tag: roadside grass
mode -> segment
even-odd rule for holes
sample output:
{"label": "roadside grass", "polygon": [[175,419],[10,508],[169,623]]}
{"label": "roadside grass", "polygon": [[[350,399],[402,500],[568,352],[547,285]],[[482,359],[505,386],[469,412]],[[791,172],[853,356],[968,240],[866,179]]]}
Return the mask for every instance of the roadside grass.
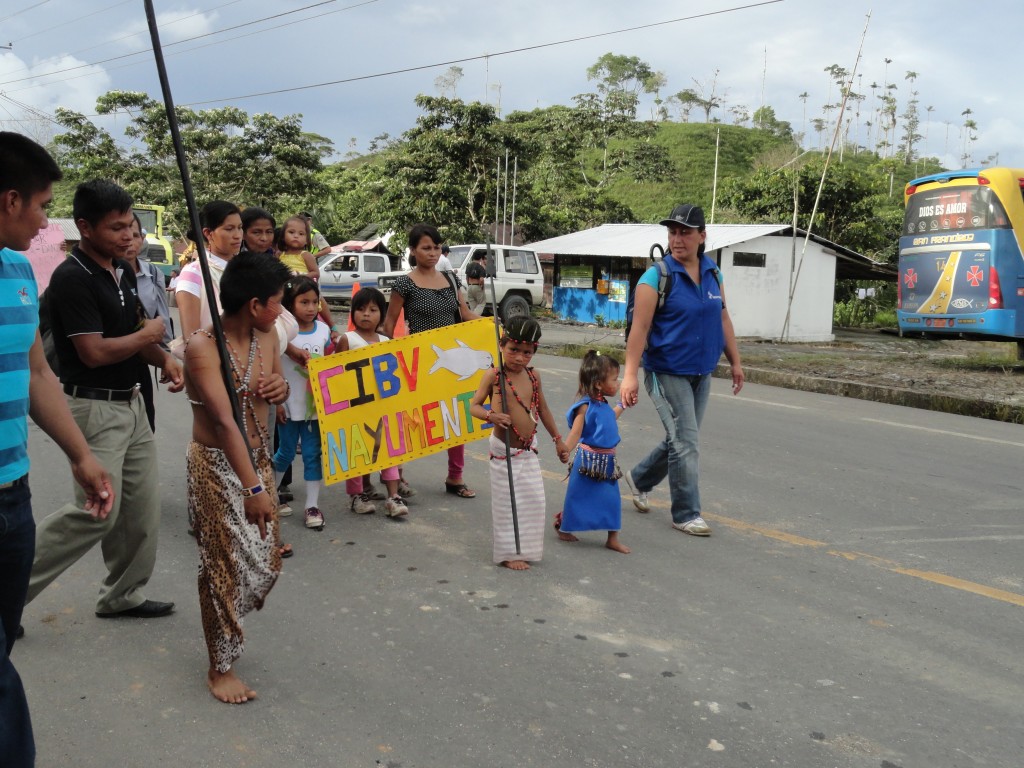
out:
{"label": "roadside grass", "polygon": [[936,358],[928,362],[940,368],[965,371],[992,372],[1009,374],[1024,373],[1024,361],[1018,360],[1015,354],[987,354],[981,353],[958,357]]}
{"label": "roadside grass", "polygon": [[623,365],[625,350],[617,347],[598,345],[588,345],[566,344],[564,345],[559,345],[543,350],[545,354],[571,358],[582,359],[587,352],[592,349],[596,350],[602,355],[606,355],[614,359]]}
{"label": "roadside grass", "polygon": [[742,360],[744,366],[755,368],[761,367],[774,368],[782,368],[796,372],[801,372],[811,370],[819,370],[824,367],[834,366],[839,367],[848,363],[851,359],[849,355],[825,353],[770,354],[748,353],[744,354]]}

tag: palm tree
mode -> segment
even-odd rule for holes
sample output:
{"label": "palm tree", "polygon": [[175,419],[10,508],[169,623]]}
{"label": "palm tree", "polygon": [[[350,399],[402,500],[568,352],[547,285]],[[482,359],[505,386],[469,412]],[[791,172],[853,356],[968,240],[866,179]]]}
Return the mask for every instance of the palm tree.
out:
{"label": "palm tree", "polygon": [[803,102],[803,125],[802,130],[805,136],[806,135],[807,121],[806,106],[807,100],[809,96],[808,92],[805,91],[797,97]]}

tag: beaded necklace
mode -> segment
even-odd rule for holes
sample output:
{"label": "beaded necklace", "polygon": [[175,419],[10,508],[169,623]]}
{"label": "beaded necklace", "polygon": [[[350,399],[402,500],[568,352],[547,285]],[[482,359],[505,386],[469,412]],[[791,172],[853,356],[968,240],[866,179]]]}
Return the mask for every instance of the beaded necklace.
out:
{"label": "beaded necklace", "polygon": [[501,371],[506,385],[517,403],[527,412],[534,424],[533,429],[528,439],[523,437],[515,426],[514,421],[509,424],[512,431],[524,446],[530,446],[537,431],[537,425],[539,414],[539,388],[537,378],[531,367],[524,368],[532,385],[532,395],[529,407],[523,402],[516,391],[504,364]]}
{"label": "beaded necklace", "polygon": [[251,387],[251,381],[255,359],[259,358],[259,376],[263,375],[263,364],[262,351],[258,342],[255,330],[251,330],[251,336],[248,359],[244,374],[240,371],[238,359],[231,343],[226,334],[224,336],[229,355],[232,372],[236,382],[235,392],[240,397],[243,426],[248,436],[249,432],[248,416],[251,416],[256,425],[258,434],[263,448],[267,450],[269,443],[269,433],[257,416],[255,406],[256,393]]}

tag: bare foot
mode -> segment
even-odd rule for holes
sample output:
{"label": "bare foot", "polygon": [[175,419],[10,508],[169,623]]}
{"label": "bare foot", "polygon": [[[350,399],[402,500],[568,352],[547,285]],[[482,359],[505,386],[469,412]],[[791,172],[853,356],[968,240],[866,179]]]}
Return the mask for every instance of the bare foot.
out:
{"label": "bare foot", "polygon": [[606,547],[614,551],[625,554],[629,554],[631,552],[630,548],[621,543],[616,532],[610,532],[606,543]]}
{"label": "bare foot", "polygon": [[512,570],[526,570],[530,568],[529,562],[522,560],[510,560],[508,561],[503,561],[500,565]]}
{"label": "bare foot", "polygon": [[563,532],[559,530],[557,534],[558,538],[562,541],[571,542],[575,542],[579,541],[578,537],[572,534],[567,532]]}
{"label": "bare foot", "polygon": [[257,694],[254,690],[249,689],[235,674],[231,668],[225,673],[220,673],[211,668],[208,673],[208,686],[213,696],[224,703],[241,704],[245,703],[251,699],[257,699]]}

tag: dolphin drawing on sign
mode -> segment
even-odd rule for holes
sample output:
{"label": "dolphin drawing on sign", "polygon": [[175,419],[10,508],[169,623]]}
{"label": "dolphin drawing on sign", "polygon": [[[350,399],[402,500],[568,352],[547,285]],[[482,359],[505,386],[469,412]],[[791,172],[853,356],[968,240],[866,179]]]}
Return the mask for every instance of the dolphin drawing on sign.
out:
{"label": "dolphin drawing on sign", "polygon": [[492,357],[489,352],[478,350],[470,347],[461,340],[457,340],[458,347],[452,349],[444,350],[436,345],[432,345],[432,349],[438,358],[429,371],[430,375],[442,368],[459,377],[459,381],[466,380],[479,370],[489,369],[492,365]]}

